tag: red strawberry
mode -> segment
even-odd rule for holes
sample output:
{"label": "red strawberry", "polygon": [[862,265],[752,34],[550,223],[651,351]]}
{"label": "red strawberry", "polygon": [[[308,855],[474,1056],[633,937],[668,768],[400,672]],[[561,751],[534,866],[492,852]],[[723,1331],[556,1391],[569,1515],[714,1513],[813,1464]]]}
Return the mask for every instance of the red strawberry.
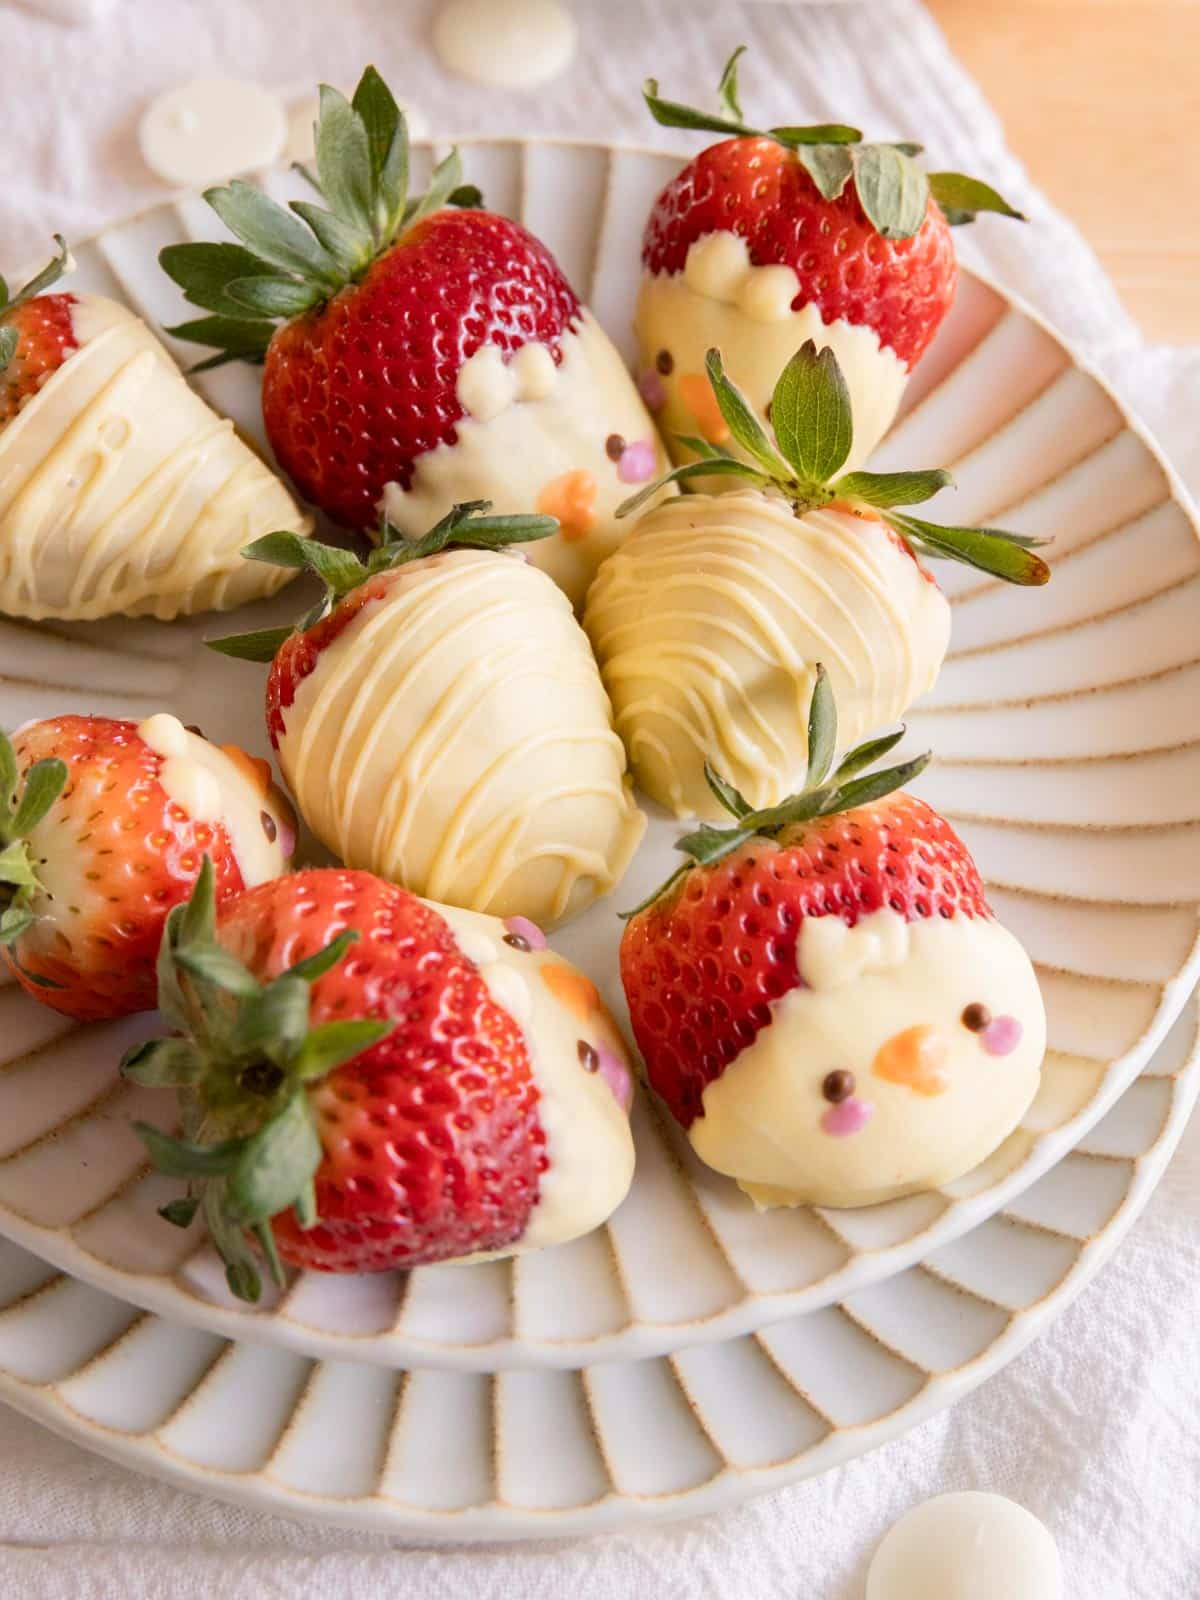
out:
{"label": "red strawberry", "polygon": [[860,747],[830,773],[837,721],[823,670],[814,692],[811,782],[801,794],[761,812],[751,812],[738,794],[709,772],[714,795],[737,820],[727,831],[706,827],[678,842],[689,859],[662,892],[632,915],[621,944],[621,972],[635,1036],[653,1086],[685,1128],[701,1115],[703,1092],[772,1020],[772,1005],[803,982],[796,952],[804,919],[837,916],[852,928],[860,917],[887,907],[910,921],[938,917],[990,917],[982,883],[968,851],[947,823],[923,801],[894,791],[921,772],[929,756],[860,778],[855,774],[898,743],[900,734]]}
{"label": "red strawberry", "polygon": [[10,300],[5,282],[0,278],[0,428],[4,427],[78,346],[72,320],[75,297],[69,294],[46,294],[41,292],[58,279],[67,264],[66,246],[59,237],[60,256]]}
{"label": "red strawberry", "polygon": [[914,162],[920,146],[864,143],[858,130],[844,125],[756,129],[746,126],[737,97],[736,52],[726,67],[720,90],[723,115],[711,116],[661,99],[654,79],[644,89],[650,111],[660,123],[733,135],[701,152],[663,189],[652,210],[642,242],[645,274],[637,312],[642,391],[656,412],[677,460],[693,454],[683,434],[722,446],[726,437],[704,378],[703,355],[713,344],[723,347],[734,377],[762,416],[776,380],[793,348],[807,338],[831,344],[846,369],[855,404],[855,466],[861,465],[892,421],[908,373],[932,340],[953,299],[958,267],[949,227],[984,210],[1019,216],[990,186],[957,173],[927,173]]}
{"label": "red strawberry", "polygon": [[[27,725],[10,742],[0,734],[0,941],[6,961],[28,992],[52,1008],[88,1022],[154,1008],[156,990],[155,963],[167,913],[190,894],[206,852],[214,862],[218,895],[224,899],[267,874],[282,871],[290,851],[291,815],[281,797],[269,790],[269,771],[232,746],[216,749],[166,715],[135,722],[90,716],[67,715]],[[198,813],[188,811],[178,797],[187,797]],[[18,800],[18,772],[24,784]]]}
{"label": "red strawberry", "polygon": [[[548,1162],[530,1058],[521,1025],[496,1000],[437,909],[367,873],[325,868],[285,876],[233,899],[214,923],[212,871],[205,869],[191,902],[169,920],[160,1005],[185,1036],[134,1049],[124,1067],[138,1081],[181,1085],[184,1142],[141,1128],[159,1167],[193,1179],[209,1178],[203,1204],[235,1293],[256,1299],[259,1280],[243,1230],[252,1229],[273,1264],[277,1255],[299,1267],[345,1272],[406,1267],[509,1246],[526,1230]],[[188,1220],[195,1204],[170,1209],[169,1220]]]}
{"label": "red strawberry", "polygon": [[953,301],[958,261],[946,219],[933,197],[927,199],[923,221],[915,232],[895,239],[881,234],[866,213],[857,188],[851,181],[833,198],[825,198],[797,153],[769,137],[736,137],[709,147],[683,169],[660,194],[651,213],[643,239],[643,266],[652,274],[682,273],[691,245],[711,232],[730,231],[746,240],[752,265],[783,265],[793,268],[798,281],[792,309],[813,303],[826,325],[840,320],[868,326],[910,368],[919,360]]}
{"label": "red strawberry", "polygon": [[276,456],[304,496],[343,526],[370,531],[379,524],[379,504],[389,481],[409,489],[417,459],[440,444],[454,445],[464,412],[455,390],[462,365],[487,341],[509,355],[531,340],[545,344],[561,362],[561,337],[580,315],[580,303],[548,250],[519,224],[483,210],[442,210],[406,230],[370,267],[362,279],[278,329],[267,349],[263,378],[263,418]]}
{"label": "red strawberry", "polygon": [[263,415],[274,453],[305,496],[345,527],[373,533],[383,513],[407,534],[421,531],[455,503],[487,497],[502,511],[542,510],[560,519],[563,535],[534,556],[576,601],[617,537],[612,514],[629,485],[651,478],[664,457],[652,424],[616,352],[581,304],[550,252],[518,223],[481,209],[479,190],[463,187],[457,151],[439,165],[423,198],[407,200],[408,143],[404,120],[386,86],[371,67],[350,102],[323,88],[316,143],[319,180],[329,211],[299,201],[287,212],[244,183],[209,191],[207,199],[242,244],[188,244],[165,249],[160,261],[193,303],[215,313],[171,331],[223,351],[215,360],[263,356]]}

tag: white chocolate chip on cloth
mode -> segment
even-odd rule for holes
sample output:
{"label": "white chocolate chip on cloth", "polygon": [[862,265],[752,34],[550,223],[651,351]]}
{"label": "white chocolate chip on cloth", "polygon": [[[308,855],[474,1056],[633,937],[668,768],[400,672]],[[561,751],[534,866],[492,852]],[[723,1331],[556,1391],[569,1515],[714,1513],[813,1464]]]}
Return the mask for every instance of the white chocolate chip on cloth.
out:
{"label": "white chocolate chip on cloth", "polygon": [[280,158],[289,135],[288,117],[280,97],[268,88],[251,80],[217,77],[190,80],[158,96],[145,110],[139,126],[139,144],[145,164],[158,176],[174,186],[200,188],[244,172],[270,166]]}

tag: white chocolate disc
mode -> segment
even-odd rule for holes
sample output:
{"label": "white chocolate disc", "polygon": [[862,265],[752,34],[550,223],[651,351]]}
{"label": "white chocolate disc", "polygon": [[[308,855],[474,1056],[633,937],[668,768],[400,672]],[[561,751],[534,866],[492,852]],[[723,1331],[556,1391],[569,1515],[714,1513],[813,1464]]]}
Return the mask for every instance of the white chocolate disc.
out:
{"label": "white chocolate disc", "polygon": [[436,49],[448,69],[475,82],[502,88],[528,88],[549,81],[567,68],[577,44],[577,25],[569,10],[558,0],[447,0],[434,22],[433,36]]}
{"label": "white chocolate disc", "polygon": [[1064,1589],[1061,1561],[1050,1531],[1030,1512],[1006,1497],[991,1493],[969,1491],[942,1495],[918,1505],[893,1525],[877,1549],[867,1576],[866,1600],[1062,1600]]}
{"label": "white chocolate disc", "polygon": [[283,105],[276,93],[253,81],[228,78],[196,79],[158,96],[144,112],[139,128],[139,144],[147,166],[170,185],[196,187],[218,182],[239,173],[271,165],[279,158],[288,135],[288,119]]}

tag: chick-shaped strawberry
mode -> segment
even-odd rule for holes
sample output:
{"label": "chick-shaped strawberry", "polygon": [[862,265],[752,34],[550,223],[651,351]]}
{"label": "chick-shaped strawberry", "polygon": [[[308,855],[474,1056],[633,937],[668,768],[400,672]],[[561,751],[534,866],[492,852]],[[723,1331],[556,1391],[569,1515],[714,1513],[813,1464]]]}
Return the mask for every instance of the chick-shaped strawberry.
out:
{"label": "chick-shaped strawberry", "polygon": [[269,766],[232,745],[216,746],[166,712],[136,722],[97,716],[65,715],[28,724],[9,740],[0,733],[0,942],[6,962],[26,990],[43,1003],[80,1020],[95,1021],[152,1009],[156,1002],[155,963],[167,914],[190,895],[206,854],[213,863],[216,892],[221,900],[285,871],[295,843],[294,816],[272,781]]}
{"label": "chick-shaped strawberry", "polygon": [[731,434],[746,459],[696,439],[690,441],[706,458],[674,469],[677,482],[717,480],[737,486],[736,494],[686,494],[656,506],[638,520],[629,539],[603,566],[589,594],[584,618],[639,787],[677,815],[716,815],[704,772],[706,763],[724,773],[755,807],[773,804],[795,789],[806,769],[807,715],[817,660],[824,662],[841,708],[843,735],[852,744],[898,717],[934,682],[948,646],[950,607],[921,559],[930,555],[963,561],[1016,584],[1042,584],[1050,572],[1025,539],[1001,531],[940,526],[898,508],[928,499],[951,481],[944,470],[892,473],[844,472],[853,434],[849,393],[834,352],[808,342],[789,360],[773,392],[771,438],[725,373],[719,351],[709,351],[705,368]]}
{"label": "chick-shaped strawberry", "polygon": [[591,980],[552,953],[536,926],[436,907],[368,873],[322,868],[287,875],[234,898],[214,916],[214,873],[206,866],[189,903],[171,912],[159,961],[159,1005],[177,1035],[132,1049],[122,1067],[137,1082],[178,1089],[182,1137],[138,1126],[159,1169],[189,1180],[190,1194],[164,1207],[166,1220],[187,1226],[200,1205],[235,1295],[257,1300],[261,1287],[254,1238],[278,1282],[282,1260],[302,1268],[347,1273],[412,1267],[486,1252],[505,1254],[569,1240],[601,1224],[624,1197],[634,1169],[628,1114],[633,1080],[625,1047]]}
{"label": "chick-shaped strawberry", "polygon": [[620,881],[645,828],[589,643],[560,588],[513,548],[553,536],[556,525],[549,517],[489,516],[484,502],[456,507],[420,541],[404,540],[389,527],[365,564],[344,551],[285,534],[269,537],[246,550],[252,559],[308,567],[323,580],[327,593],[294,633],[286,628],[214,643],[226,653],[272,662],[267,685],[268,728],[299,811],[317,837],[347,865],[378,873],[437,901],[503,916],[522,915],[547,926],[573,916]]}
{"label": "chick-shaped strawberry", "polygon": [[660,124],[729,134],[688,163],[658,196],[643,237],[643,276],[636,313],[640,383],[677,461],[694,458],[681,433],[719,445],[733,442],[708,382],[704,353],[715,344],[726,352],[730,372],[761,419],[778,376],[794,348],[809,338],[836,351],[852,397],[855,434],[851,467],[863,464],[895,416],[909,373],[928,345],[953,300],[958,267],[949,225],[969,221],[981,210],[1019,217],[994,189],[962,174],[921,170],[918,145],[864,143],[858,129],[839,124],[755,130],[745,124],[737,92],[738,49],[727,65],[720,86],[720,116],[663,100],[653,79],[644,88],[648,109]]}
{"label": "chick-shaped strawberry", "polygon": [[806,1203],[845,1206],[869,1204],[954,1180],[984,1160],[1014,1129],[1036,1093],[1045,1046],[1045,1013],[1034,969],[1017,939],[994,919],[972,856],[944,819],[918,798],[897,791],[923,769],[927,756],[878,773],[865,770],[897,743],[899,734],[866,744],[833,768],[837,731],[828,680],[819,672],[812,702],[812,759],[805,789],[779,805],[757,811],[710,769],[713,795],[735,820],[728,828],[705,826],[678,842],[688,862],[628,923],[621,946],[621,970],[635,1037],[653,1085],[705,1163],[734,1178],[759,1206]]}
{"label": "chick-shaped strawberry", "polygon": [[0,279],[0,612],[30,618],[92,619],[120,613],[169,618],[202,610],[226,609],[276,591],[289,575],[250,566],[239,555],[242,545],[275,527],[306,532],[311,525],[281,483],[225,419],[218,418],[193,389],[151,330],[127,308],[100,296],[50,291],[70,262],[60,237],[58,259],[11,299]]}
{"label": "chick-shaped strawberry", "polygon": [[457,503],[485,498],[507,513],[534,507],[558,519],[560,529],[531,555],[578,603],[598,565],[623,536],[614,511],[631,487],[655,477],[667,462],[655,427],[621,358],[544,245],[515,221],[482,209],[479,190],[464,186],[456,151],[437,167],[425,195],[409,199],[409,143],[404,117],[376,70],[367,68],[351,100],[323,85],[315,134],[316,176],[325,206],[298,200],[287,210],[243,182],[208,191],[206,198],[241,244],[185,244],[164,249],[160,261],[193,303],[215,314],[171,330],[235,356],[263,358],[263,417],[275,455],[303,495],[343,527],[373,534],[382,516],[407,533],[418,534]]}

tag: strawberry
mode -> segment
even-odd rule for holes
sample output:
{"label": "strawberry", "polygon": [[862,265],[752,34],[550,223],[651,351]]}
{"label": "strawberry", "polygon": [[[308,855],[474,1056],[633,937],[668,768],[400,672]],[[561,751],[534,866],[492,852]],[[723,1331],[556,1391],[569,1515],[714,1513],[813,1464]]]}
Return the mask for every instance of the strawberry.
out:
{"label": "strawberry", "polygon": [[48,294],[44,292],[61,276],[69,260],[66,244],[58,235],[59,256],[11,299],[6,283],[0,277],[0,428],[4,427],[78,346],[71,317],[76,298],[68,293]]}
{"label": "strawberry", "polygon": [[[937,1182],[975,1165],[1012,1127],[1034,1092],[1044,1039],[1044,1014],[1028,957],[992,916],[978,870],[960,838],[928,804],[899,790],[926,766],[928,754],[885,771],[865,771],[900,740],[903,732],[870,742],[833,767],[838,728],[828,680],[819,670],[810,711],[812,755],[805,788],[779,805],[756,811],[710,768],[707,775],[715,797],[735,821],[729,828],[706,826],[677,842],[687,861],[660,892],[631,916],[621,942],[621,972],[635,1036],[651,1083],[706,1161],[738,1179],[758,1203],[861,1203]],[[989,1071],[989,1058],[1011,1056],[1004,1072]]]}
{"label": "strawberry", "polygon": [[545,516],[490,517],[486,501],[456,507],[419,541],[404,540],[388,525],[367,562],[316,541],[281,532],[246,548],[249,559],[308,569],[323,581],[326,594],[293,631],[285,627],[210,643],[223,653],[271,663],[266,687],[267,723],[284,775],[312,832],[346,865],[379,873],[431,898],[480,912],[526,916],[548,925],[574,915],[617,883],[645,829],[625,772],[625,757],[586,637],[563,595],[544,573],[518,557],[553,535],[558,524]]}
{"label": "strawberry", "polygon": [[[281,1259],[302,1268],[344,1273],[402,1268],[512,1247],[530,1232],[554,1146],[542,1124],[543,1092],[524,1027],[496,994],[512,995],[516,965],[554,977],[571,1002],[586,980],[555,959],[540,970],[536,929],[504,934],[505,924],[475,917],[463,931],[436,907],[369,874],[342,869],[314,869],[279,878],[235,898],[214,914],[214,872],[206,864],[190,903],[171,912],[159,964],[161,1009],[180,1035],[134,1048],[122,1068],[135,1081],[178,1088],[183,1137],[138,1125],[158,1168],[189,1180],[191,1194],[164,1209],[166,1219],[186,1225],[201,1204],[234,1293],[257,1299],[260,1275],[246,1233],[256,1238],[277,1281]],[[573,1090],[586,1090],[629,1143],[623,1112],[599,1075],[608,1046],[571,1037],[569,1073]],[[487,970],[504,964],[483,927],[506,939],[505,988],[490,989]],[[535,1018],[537,1003],[520,977],[515,992],[530,997],[527,1015]]]}
{"label": "strawberry", "polygon": [[78,1020],[94,1021],[151,1009],[155,1003],[155,961],[167,913],[190,894],[206,852],[214,863],[217,894],[223,900],[285,865],[293,834],[287,804],[269,788],[269,771],[232,745],[217,749],[164,714],[141,723],[94,716],[66,715],[27,725],[10,741],[0,734],[0,944],[9,967],[31,996]]}
{"label": "strawberry", "polygon": [[263,358],[263,421],[276,456],[302,493],[343,527],[373,533],[384,512],[408,533],[424,528],[456,502],[488,496],[504,510],[540,509],[560,517],[563,536],[536,556],[576,599],[615,536],[611,513],[628,484],[652,477],[663,458],[652,424],[609,342],[587,314],[550,252],[518,223],[480,208],[479,191],[462,185],[457,151],[438,165],[424,197],[407,198],[409,151],[405,122],[381,77],[370,67],[350,102],[325,86],[315,138],[319,185],[328,209],[298,200],[287,211],[244,183],[208,191],[206,198],[242,244],[185,244],[164,249],[160,261],[191,301],[213,313],[171,331],[219,349],[218,361],[240,356]]}
{"label": "strawberry", "polygon": [[660,98],[654,79],[643,91],[651,113],[661,124],[730,134],[695,157],[663,190],[650,213],[643,240],[644,281],[638,316],[644,389],[671,428],[694,432],[704,415],[702,353],[706,344],[721,343],[730,354],[734,374],[760,409],[791,348],[824,327],[846,366],[854,370],[862,460],[891,422],[906,376],[928,346],[953,300],[958,266],[949,228],[984,211],[1020,216],[991,186],[958,173],[923,171],[916,163],[919,145],[864,143],[858,130],[841,124],[756,130],[745,124],[737,92],[738,50],[727,64],[719,92],[723,114],[711,116]]}
{"label": "strawberry", "polygon": [[[739,456],[691,435],[684,441],[701,459],[673,469],[673,482],[735,485],[734,493],[687,495],[663,502],[640,518],[624,545],[604,564],[589,592],[584,620],[639,787],[678,815],[710,814],[713,801],[704,777],[704,762],[720,767],[756,806],[778,802],[798,782],[806,762],[806,714],[816,661],[826,659],[853,740],[899,717],[934,681],[949,641],[950,607],[923,564],[925,557],[953,559],[1017,584],[1044,584],[1050,571],[1025,538],[999,530],[944,526],[900,509],[925,501],[952,483],[943,469],[882,473],[844,471],[855,437],[849,393],[836,355],[808,341],[787,362],[772,393],[772,438],[728,376],[719,350],[708,352],[705,375]],[[653,483],[619,510],[630,514],[661,486]]]}

